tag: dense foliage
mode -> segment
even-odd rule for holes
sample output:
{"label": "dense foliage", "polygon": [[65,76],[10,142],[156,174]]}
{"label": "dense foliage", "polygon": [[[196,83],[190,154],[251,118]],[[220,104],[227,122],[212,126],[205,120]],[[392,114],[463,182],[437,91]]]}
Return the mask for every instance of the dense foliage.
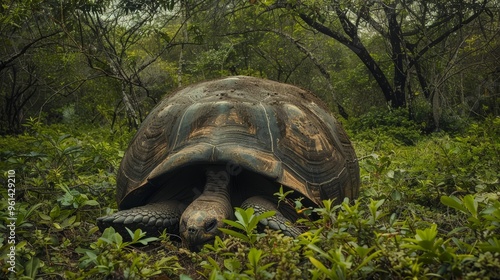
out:
{"label": "dense foliage", "polygon": [[[442,133],[412,138],[409,146],[399,135],[414,135],[414,127],[389,125],[398,131],[382,129],[397,114],[383,121],[370,115],[346,124],[352,135],[362,168],[362,195],[355,201],[345,201],[338,205],[326,200],[323,206],[312,210],[320,219],[305,219],[298,222],[308,231],[295,240],[274,231],[256,232],[256,223],[261,218],[249,210],[235,209],[238,219],[230,224],[224,238],[218,239],[196,254],[179,247],[175,238],[164,235],[159,238],[145,238],[139,230],[125,239],[110,228],[101,234],[96,227],[94,219],[116,209],[114,195],[116,168],[132,134],[82,126],[60,125],[46,126],[35,120],[29,121],[25,134],[1,138],[2,185],[7,186],[8,170],[15,170],[16,260],[15,274],[8,274],[9,247],[7,222],[1,224],[1,278],[12,277],[19,279],[82,279],[111,277],[115,279],[174,278],[181,274],[181,279],[268,279],[301,278],[324,279],[373,279],[433,278],[438,276],[447,279],[498,279],[500,268],[500,168],[500,118],[492,118],[467,126],[463,133],[453,135]],[[8,194],[4,186],[1,195],[2,221],[8,221]],[[303,209],[299,201],[289,201],[283,193],[277,194],[300,211],[311,214],[311,209]],[[360,133],[366,129],[373,133]]]}

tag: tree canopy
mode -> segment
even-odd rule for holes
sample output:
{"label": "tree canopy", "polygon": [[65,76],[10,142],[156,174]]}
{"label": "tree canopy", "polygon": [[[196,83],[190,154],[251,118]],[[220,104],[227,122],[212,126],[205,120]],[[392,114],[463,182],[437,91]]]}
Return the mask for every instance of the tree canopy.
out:
{"label": "tree canopy", "polygon": [[142,1],[32,1],[8,1],[0,6],[0,83],[1,107],[0,130],[3,134],[19,132],[27,118],[35,117],[50,123],[68,120],[70,115],[75,120],[114,127],[117,123],[136,127],[159,98],[174,88],[201,80],[230,75],[253,75],[295,84],[310,89],[332,105],[333,109],[343,116],[359,116],[373,108],[408,109],[409,118],[431,130],[445,128],[452,119],[484,116],[488,114],[498,115],[499,81],[499,4],[497,0],[411,1],[403,0],[381,1],[187,1]]}

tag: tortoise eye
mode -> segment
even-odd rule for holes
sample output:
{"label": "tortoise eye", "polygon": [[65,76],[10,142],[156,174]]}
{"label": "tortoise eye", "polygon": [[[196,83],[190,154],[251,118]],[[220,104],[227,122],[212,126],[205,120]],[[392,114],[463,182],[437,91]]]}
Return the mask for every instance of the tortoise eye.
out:
{"label": "tortoise eye", "polygon": [[209,232],[215,229],[217,225],[217,221],[218,220],[214,219],[212,220],[211,220],[205,224],[205,232]]}

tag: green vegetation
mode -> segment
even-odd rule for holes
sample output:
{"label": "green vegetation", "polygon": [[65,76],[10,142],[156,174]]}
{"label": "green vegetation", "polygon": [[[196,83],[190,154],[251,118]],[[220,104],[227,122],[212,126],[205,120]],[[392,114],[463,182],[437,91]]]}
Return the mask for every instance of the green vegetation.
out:
{"label": "green vegetation", "polygon": [[[7,170],[15,170],[16,264],[14,274],[8,274],[10,245],[8,241],[8,192],[2,187],[1,213],[1,266],[0,278],[13,277],[17,279],[81,279],[110,277],[114,279],[176,278],[179,274],[182,279],[267,279],[300,278],[323,279],[409,278],[428,279],[438,277],[446,279],[498,279],[500,268],[500,168],[500,118],[491,118],[464,127],[464,132],[453,135],[441,133],[417,137],[409,146],[392,130],[378,129],[388,120],[360,118],[346,124],[352,135],[358,154],[362,171],[362,195],[355,201],[345,201],[338,205],[326,200],[323,206],[312,211],[304,211],[301,204],[289,201],[285,194],[279,193],[280,198],[294,204],[298,210],[310,214],[298,223],[308,231],[294,239],[273,231],[257,232],[256,222],[270,213],[257,216],[250,210],[235,209],[237,221],[229,221],[225,236],[208,245],[199,253],[188,252],[166,235],[147,239],[142,231],[130,232],[129,242],[111,229],[99,233],[94,220],[116,208],[114,189],[116,168],[132,133],[120,133],[98,128],[63,125],[44,126],[35,120],[29,121],[25,134],[0,138],[3,176],[7,178]],[[403,134],[413,135],[414,126],[390,126]],[[376,133],[360,133],[370,126]]]}

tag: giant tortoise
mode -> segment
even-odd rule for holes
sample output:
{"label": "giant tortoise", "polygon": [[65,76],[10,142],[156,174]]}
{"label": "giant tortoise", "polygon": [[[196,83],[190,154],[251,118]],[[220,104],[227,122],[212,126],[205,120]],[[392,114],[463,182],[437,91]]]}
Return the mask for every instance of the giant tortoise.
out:
{"label": "giant tortoise", "polygon": [[223,220],[232,218],[235,207],[254,208],[257,214],[273,209],[277,214],[261,222],[269,227],[283,231],[286,235],[297,236],[301,231],[291,223],[297,219],[297,212],[283,203],[279,204],[274,194],[282,187],[304,198],[304,204],[309,206],[320,205],[324,199],[334,199],[338,203],[346,197],[354,199],[359,193],[359,167],[353,147],[344,130],[322,101],[309,92],[295,86],[252,77],[237,76],[195,84],[181,89],[163,99],[149,114],[130,143],[118,170],[116,199],[120,210],[115,214],[97,219],[100,230],[112,226],[123,233],[126,226],[131,229],[141,228],[153,236],[166,229],[168,233],[179,234],[184,244],[193,250],[214,239],[224,225]]}

